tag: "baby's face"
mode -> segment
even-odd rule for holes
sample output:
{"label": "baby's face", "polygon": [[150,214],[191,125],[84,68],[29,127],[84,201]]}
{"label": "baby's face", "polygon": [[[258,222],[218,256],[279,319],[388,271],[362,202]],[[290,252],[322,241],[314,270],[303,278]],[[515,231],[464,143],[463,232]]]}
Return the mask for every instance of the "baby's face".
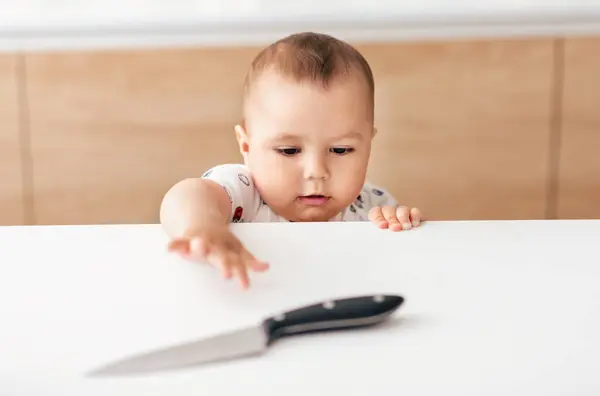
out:
{"label": "baby's face", "polygon": [[353,202],[359,194],[365,180],[374,130],[370,102],[368,98],[366,85],[358,77],[334,81],[327,90],[310,83],[299,84],[285,79],[275,73],[265,72],[255,84],[247,105],[245,129],[247,140],[237,133],[244,152],[244,140],[248,144],[245,159],[253,175],[255,184],[266,203],[278,214],[291,221],[327,221]]}

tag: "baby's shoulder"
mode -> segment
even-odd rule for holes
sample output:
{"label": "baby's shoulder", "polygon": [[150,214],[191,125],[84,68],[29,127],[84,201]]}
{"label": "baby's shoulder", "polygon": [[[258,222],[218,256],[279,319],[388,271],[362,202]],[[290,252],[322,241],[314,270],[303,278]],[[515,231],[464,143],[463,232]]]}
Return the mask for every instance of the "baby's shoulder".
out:
{"label": "baby's shoulder", "polygon": [[372,183],[366,180],[357,199],[359,201],[368,209],[377,206],[396,206],[397,202],[393,195],[386,189],[378,185]]}
{"label": "baby's shoulder", "polygon": [[245,164],[221,164],[213,167],[207,170],[200,178],[212,180],[220,185],[227,192],[232,208],[231,216],[229,220],[233,222],[252,221],[260,208],[261,199],[255,187],[251,173]]}
{"label": "baby's shoulder", "polygon": [[202,178],[217,179],[221,179],[221,178],[237,180],[242,182],[247,186],[252,185],[251,174],[248,168],[245,164],[230,163],[228,164],[222,164],[214,166],[203,173]]}

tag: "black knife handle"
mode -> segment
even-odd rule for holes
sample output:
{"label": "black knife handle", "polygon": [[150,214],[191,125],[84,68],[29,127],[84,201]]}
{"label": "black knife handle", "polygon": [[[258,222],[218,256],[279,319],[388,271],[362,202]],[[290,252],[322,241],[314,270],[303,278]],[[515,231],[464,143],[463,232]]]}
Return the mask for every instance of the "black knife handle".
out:
{"label": "black knife handle", "polygon": [[397,309],[404,301],[403,297],[396,295],[368,295],[362,296],[332,300],[295,309],[276,316],[266,318],[263,324],[270,343],[278,338],[296,334],[363,327],[377,324],[383,321]]}

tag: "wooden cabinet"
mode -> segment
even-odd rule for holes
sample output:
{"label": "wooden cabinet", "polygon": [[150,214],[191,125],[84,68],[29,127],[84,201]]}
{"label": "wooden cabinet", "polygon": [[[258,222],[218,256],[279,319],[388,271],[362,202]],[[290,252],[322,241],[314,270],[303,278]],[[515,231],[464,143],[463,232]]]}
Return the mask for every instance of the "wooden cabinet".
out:
{"label": "wooden cabinet", "polygon": [[158,223],[158,209],[163,195],[175,183],[183,178],[200,176],[210,166],[222,162],[240,161],[233,128],[240,118],[242,82],[246,66],[254,55],[253,49],[199,50],[180,50],[88,52],[33,54],[27,56],[27,72],[31,130],[36,218],[39,224],[136,223]]}
{"label": "wooden cabinet", "polygon": [[371,180],[389,188],[401,203],[421,207],[428,219],[543,219],[546,213],[549,141],[550,97],[552,90],[552,69],[553,47],[551,40],[488,41],[400,44],[359,47],[371,64],[377,78],[376,113],[379,132],[374,145],[369,175]]}
{"label": "wooden cabinet", "polygon": [[573,38],[565,41],[564,54],[564,87],[562,105],[562,126],[560,140],[558,194],[558,218],[600,218],[600,38]]}
{"label": "wooden cabinet", "polygon": [[22,151],[19,130],[19,108],[17,78],[17,57],[9,54],[0,54],[0,225],[19,225],[25,222],[24,204],[21,159]]}

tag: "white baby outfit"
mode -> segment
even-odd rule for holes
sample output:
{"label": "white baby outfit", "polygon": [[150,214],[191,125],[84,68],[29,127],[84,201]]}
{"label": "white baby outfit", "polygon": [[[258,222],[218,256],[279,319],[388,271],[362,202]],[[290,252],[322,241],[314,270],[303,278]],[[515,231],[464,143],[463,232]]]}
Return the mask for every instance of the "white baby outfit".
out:
{"label": "white baby outfit", "polygon": [[[288,222],[288,220],[275,213],[263,200],[255,187],[249,169],[243,164],[226,164],[216,166],[208,170],[202,177],[216,182],[222,186],[227,193],[232,204],[232,209],[229,221],[234,223],[243,222]],[[397,205],[396,200],[386,190],[365,182],[360,194],[353,203],[329,221],[368,221],[368,211],[375,206]]]}

